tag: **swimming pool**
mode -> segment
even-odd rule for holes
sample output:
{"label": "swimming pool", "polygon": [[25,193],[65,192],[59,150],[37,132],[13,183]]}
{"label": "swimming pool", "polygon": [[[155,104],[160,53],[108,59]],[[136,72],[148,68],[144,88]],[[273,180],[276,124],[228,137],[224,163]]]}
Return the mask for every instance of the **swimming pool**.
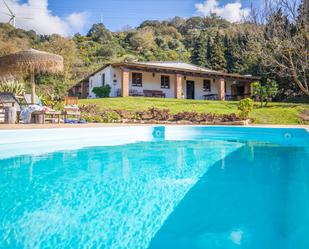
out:
{"label": "swimming pool", "polygon": [[183,126],[135,126],[126,127],[0,131],[0,248],[198,248],[252,248],[309,249],[309,133],[303,129]]}

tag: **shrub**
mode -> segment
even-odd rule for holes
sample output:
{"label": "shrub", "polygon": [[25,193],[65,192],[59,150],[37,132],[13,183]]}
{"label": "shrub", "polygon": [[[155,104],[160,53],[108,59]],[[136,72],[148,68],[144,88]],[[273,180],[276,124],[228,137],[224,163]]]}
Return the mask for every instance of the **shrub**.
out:
{"label": "shrub", "polygon": [[121,117],[117,112],[109,110],[106,110],[106,111],[102,113],[102,119],[104,123],[111,123],[116,121],[120,121],[121,119]]}
{"label": "shrub", "polygon": [[85,113],[93,113],[95,114],[100,112],[100,110],[99,106],[98,106],[95,104],[92,104],[88,105],[83,105],[79,107],[80,112]]}
{"label": "shrub", "polygon": [[262,83],[258,82],[253,83],[253,94],[259,99],[261,106],[261,107],[266,106],[267,106],[269,100],[277,95],[278,91],[278,85],[275,81],[268,79],[267,80],[265,84],[260,84]]}
{"label": "shrub", "polygon": [[98,98],[105,98],[109,97],[111,91],[111,87],[107,84],[107,85],[100,87],[95,87],[93,88],[93,92],[96,96]]}
{"label": "shrub", "polygon": [[152,119],[157,120],[168,120],[170,116],[169,109],[161,109],[153,107],[154,108],[149,108],[148,110]]}
{"label": "shrub", "polygon": [[215,114],[209,113],[201,113],[200,116],[200,121],[207,122],[213,122],[216,116]]}
{"label": "shrub", "polygon": [[178,113],[173,116],[173,120],[176,121],[185,120],[193,122],[199,122],[200,120],[200,115],[196,112],[180,112]]}
{"label": "shrub", "polygon": [[238,107],[239,113],[239,117],[243,120],[248,119],[251,112],[252,112],[254,104],[253,100],[249,98],[247,98],[239,101]]}
{"label": "shrub", "polygon": [[93,123],[102,123],[103,121],[103,119],[101,115],[97,114],[84,113],[81,115],[81,119],[82,118],[88,122]]}
{"label": "shrub", "polygon": [[133,114],[133,119],[138,120],[142,120],[144,115],[144,112],[142,111],[138,111]]}
{"label": "shrub", "polygon": [[230,114],[224,114],[219,116],[219,120],[222,122],[229,122],[238,121],[239,119],[239,117],[234,113]]}
{"label": "shrub", "polygon": [[6,80],[0,83],[0,92],[4,92],[13,93],[14,95],[21,96],[25,91],[25,87],[24,83],[13,80]]}
{"label": "shrub", "polygon": [[114,110],[121,118],[125,119],[129,119],[133,118],[134,113],[126,110]]}

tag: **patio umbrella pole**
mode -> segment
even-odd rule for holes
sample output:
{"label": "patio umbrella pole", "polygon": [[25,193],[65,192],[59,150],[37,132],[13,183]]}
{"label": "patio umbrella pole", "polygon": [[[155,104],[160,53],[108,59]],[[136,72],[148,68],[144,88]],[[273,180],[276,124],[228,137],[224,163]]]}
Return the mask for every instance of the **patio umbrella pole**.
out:
{"label": "patio umbrella pole", "polygon": [[30,74],[31,80],[31,90],[32,88],[31,97],[31,101],[33,105],[35,102],[35,79],[34,70],[31,70]]}

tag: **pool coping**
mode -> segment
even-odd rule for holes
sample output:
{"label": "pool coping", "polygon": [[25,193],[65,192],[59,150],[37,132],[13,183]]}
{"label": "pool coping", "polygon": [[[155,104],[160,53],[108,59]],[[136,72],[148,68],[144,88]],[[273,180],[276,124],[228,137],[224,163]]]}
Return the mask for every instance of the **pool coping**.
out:
{"label": "pool coping", "polygon": [[[189,124],[191,125],[177,124],[141,124],[135,123],[137,124],[119,123],[90,123],[86,124],[0,124],[0,130],[11,130],[34,129],[48,129],[71,128],[91,128],[114,127],[137,126],[208,126],[206,125],[198,125],[200,124],[195,125]],[[253,124],[255,125],[241,126],[229,126],[232,127],[248,127],[271,128],[301,128],[306,129],[309,133],[309,125],[278,125],[266,124],[268,125],[260,124]],[[211,126],[215,126],[222,127],[222,125],[208,125]]]}

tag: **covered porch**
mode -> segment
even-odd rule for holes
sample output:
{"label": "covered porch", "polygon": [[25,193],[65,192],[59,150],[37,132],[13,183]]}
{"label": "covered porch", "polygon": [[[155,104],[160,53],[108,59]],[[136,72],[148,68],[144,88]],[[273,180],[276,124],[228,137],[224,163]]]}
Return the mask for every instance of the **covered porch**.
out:
{"label": "covered porch", "polygon": [[208,73],[202,72],[197,72],[190,70],[181,70],[169,68],[152,67],[136,65],[128,66],[127,63],[125,67],[120,65],[121,83],[121,87],[118,95],[123,97],[130,96],[160,97],[175,98],[179,99],[183,98],[188,99],[221,100],[239,100],[243,98],[250,97],[252,94],[251,83],[259,78],[256,77],[216,72],[212,71]]}

